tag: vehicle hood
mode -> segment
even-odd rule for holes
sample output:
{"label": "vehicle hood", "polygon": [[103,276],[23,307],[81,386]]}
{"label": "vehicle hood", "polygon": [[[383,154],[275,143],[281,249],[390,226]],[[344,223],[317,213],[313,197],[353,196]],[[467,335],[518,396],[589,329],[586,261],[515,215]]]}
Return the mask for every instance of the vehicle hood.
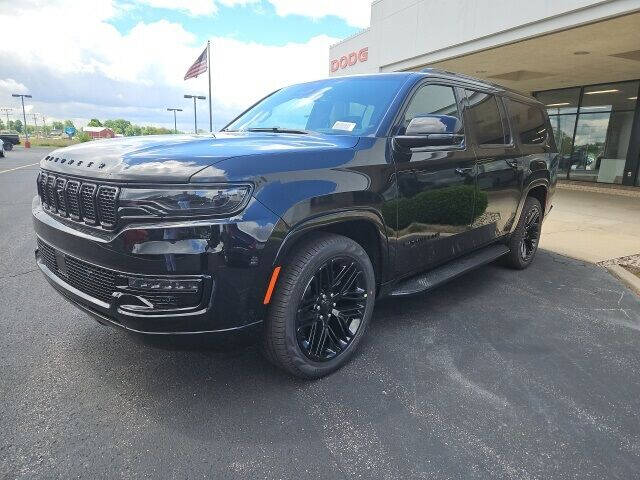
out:
{"label": "vehicle hood", "polygon": [[[56,150],[51,153],[41,161],[41,167],[47,170],[72,175],[100,179],[129,182],[186,182],[196,173],[206,167],[236,157],[238,162],[257,156],[272,156],[279,153],[283,154],[330,151],[352,149],[358,142],[358,137],[345,135],[255,133],[251,132],[220,132],[213,135],[174,135],[127,137],[87,142]],[[299,160],[304,161],[306,155],[298,155]],[[309,155],[310,160],[317,155]]]}

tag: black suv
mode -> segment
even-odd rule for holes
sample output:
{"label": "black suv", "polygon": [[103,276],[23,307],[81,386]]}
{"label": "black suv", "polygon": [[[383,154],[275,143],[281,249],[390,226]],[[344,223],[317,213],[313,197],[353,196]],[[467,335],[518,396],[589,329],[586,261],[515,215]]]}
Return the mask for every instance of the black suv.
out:
{"label": "black suv", "polygon": [[425,291],[468,270],[502,257],[509,266],[521,269],[530,265],[536,252],[541,226],[555,188],[558,156],[548,118],[542,105],[528,96],[474,79],[437,70],[331,78],[284,88],[259,101],[216,134],[126,138],[92,142],[57,150],[42,160],[33,207],[38,266],[59,293],[102,323],[145,334],[190,334],[239,331],[258,327],[268,359],[292,373],[307,378],[323,376],[347,362],[364,336],[377,298],[385,295],[400,296]]}

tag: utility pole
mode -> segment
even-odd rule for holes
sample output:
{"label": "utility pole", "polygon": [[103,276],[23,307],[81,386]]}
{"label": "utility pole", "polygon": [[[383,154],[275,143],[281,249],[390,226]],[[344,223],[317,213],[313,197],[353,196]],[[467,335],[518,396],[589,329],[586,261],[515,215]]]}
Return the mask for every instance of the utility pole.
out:
{"label": "utility pole", "polygon": [[2,107],[4,108],[0,108],[0,112],[4,112],[6,115],[6,129],[9,130],[9,112],[13,111],[13,108]]}
{"label": "utility pole", "polygon": [[194,109],[194,133],[197,134],[197,119],[196,104],[196,100],[205,100],[206,98],[205,96],[191,95],[186,94],[185,93],[184,98],[191,98],[193,99]]}
{"label": "utility pole", "polygon": [[174,116],[174,134],[178,134],[177,133],[176,112],[181,112],[184,110],[177,108],[167,108],[167,111],[172,111]]}
{"label": "utility pole", "polygon": [[[35,129],[34,131],[36,136],[38,135],[37,126],[37,113],[34,113],[30,115],[33,117]],[[25,129],[26,131],[26,128]]]}
{"label": "utility pole", "polygon": [[21,99],[23,114],[25,133],[25,148],[30,148],[30,144],[27,129],[26,115],[24,105],[24,98],[32,98],[32,96],[27,94],[12,94],[12,97],[20,97]]}

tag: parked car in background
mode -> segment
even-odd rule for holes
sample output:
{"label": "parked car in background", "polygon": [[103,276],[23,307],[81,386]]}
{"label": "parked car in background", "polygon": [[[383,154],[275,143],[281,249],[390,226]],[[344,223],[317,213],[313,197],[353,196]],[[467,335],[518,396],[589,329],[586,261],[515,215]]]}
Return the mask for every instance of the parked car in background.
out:
{"label": "parked car in background", "polygon": [[4,142],[1,138],[0,140],[0,157],[4,157],[5,155]]}
{"label": "parked car in background", "polygon": [[314,379],[336,370],[351,357],[367,331],[377,297],[410,295],[427,291],[473,268],[503,257],[506,264],[519,270],[530,266],[536,253],[543,220],[550,209],[556,182],[558,155],[545,107],[533,98],[472,78],[432,69],[416,72],[337,77],[283,88],[255,104],[215,135],[175,135],[104,140],[58,149],[42,159],[32,213],[37,240],[36,264],[59,293],[102,323],[149,335],[223,333],[257,330],[267,356],[275,364],[297,376]]}
{"label": "parked car in background", "polygon": [[4,143],[4,150],[8,151],[12,150],[14,145],[20,144],[20,139],[18,133],[5,131],[0,133],[0,138]]}

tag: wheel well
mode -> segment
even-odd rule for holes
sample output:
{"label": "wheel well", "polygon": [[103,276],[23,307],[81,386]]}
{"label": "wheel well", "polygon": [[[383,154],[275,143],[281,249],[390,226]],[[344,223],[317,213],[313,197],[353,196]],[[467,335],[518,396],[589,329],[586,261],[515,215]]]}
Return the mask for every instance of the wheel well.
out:
{"label": "wheel well", "polygon": [[527,197],[533,197],[539,200],[544,214],[546,205],[547,191],[546,186],[540,185],[533,188],[528,192]]}
{"label": "wheel well", "polygon": [[371,260],[375,275],[376,283],[381,283],[382,279],[382,252],[377,228],[372,222],[365,220],[351,220],[330,224],[313,229],[299,237],[291,247],[303,240],[319,232],[333,233],[347,237],[359,244],[365,251]]}

